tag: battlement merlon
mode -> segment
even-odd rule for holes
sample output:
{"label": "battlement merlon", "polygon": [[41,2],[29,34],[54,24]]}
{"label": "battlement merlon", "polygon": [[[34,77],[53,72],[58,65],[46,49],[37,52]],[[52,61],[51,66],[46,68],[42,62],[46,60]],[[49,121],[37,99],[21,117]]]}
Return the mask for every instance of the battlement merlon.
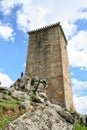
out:
{"label": "battlement merlon", "polygon": [[28,35],[29,35],[33,33],[39,32],[40,31],[44,31],[42,30],[47,29],[52,28],[57,26],[61,28],[60,29],[62,33],[65,40],[67,46],[67,40],[63,30],[61,24],[60,26],[60,22],[46,26],[33,30],[29,31],[28,33],[27,31]]}

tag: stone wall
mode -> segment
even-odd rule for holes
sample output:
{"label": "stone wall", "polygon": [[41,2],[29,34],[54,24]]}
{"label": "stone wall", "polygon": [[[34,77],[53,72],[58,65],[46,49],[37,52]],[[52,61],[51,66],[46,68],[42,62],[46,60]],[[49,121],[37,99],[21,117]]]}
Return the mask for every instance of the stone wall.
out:
{"label": "stone wall", "polygon": [[59,24],[59,23],[51,26],[45,27],[45,28],[30,32],[29,35],[29,42],[27,59],[26,66],[26,75],[33,77],[37,76],[43,78],[45,78],[48,82],[48,88],[47,93],[49,98],[51,102],[58,104],[64,105],[65,106],[69,109],[74,109],[73,105],[72,94],[70,79],[69,65],[68,62],[66,46],[66,40],[65,36],[61,27]]}
{"label": "stone wall", "polygon": [[62,46],[60,46],[61,48],[60,47],[61,51],[62,67],[63,79],[64,91],[65,89],[64,93],[65,97],[65,101],[67,108],[73,109],[72,108],[74,109],[73,100],[72,90],[71,85],[70,72],[69,63],[67,49],[67,42],[64,38],[63,31],[62,33],[62,29],[60,26],[59,31],[59,32],[60,45]]}

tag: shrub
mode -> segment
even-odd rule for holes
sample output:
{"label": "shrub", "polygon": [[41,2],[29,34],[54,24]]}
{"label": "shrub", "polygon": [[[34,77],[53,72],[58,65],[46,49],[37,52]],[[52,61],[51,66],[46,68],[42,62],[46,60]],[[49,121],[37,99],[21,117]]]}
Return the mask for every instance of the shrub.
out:
{"label": "shrub", "polygon": [[77,126],[76,124],[74,127],[74,130],[87,130],[87,127],[79,125]]}

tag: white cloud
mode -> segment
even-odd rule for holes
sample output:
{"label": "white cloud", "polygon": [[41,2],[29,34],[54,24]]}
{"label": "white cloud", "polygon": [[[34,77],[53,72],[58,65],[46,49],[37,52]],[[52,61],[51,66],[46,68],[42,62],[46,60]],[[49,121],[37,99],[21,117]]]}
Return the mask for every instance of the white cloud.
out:
{"label": "white cloud", "polygon": [[79,8],[77,8],[77,10],[72,11],[72,14],[71,15],[67,15],[71,11],[67,11],[69,10],[69,6],[64,6],[64,7],[66,11],[64,11],[64,8],[63,10],[61,3],[62,5],[62,3],[58,1],[60,5],[59,8],[56,0],[54,2],[53,0],[51,1],[48,0],[48,2],[40,2],[40,1],[34,4],[33,1],[29,2],[29,3],[25,1],[23,2],[22,3],[23,6],[22,7],[18,12],[17,10],[17,23],[19,27],[19,29],[23,30],[24,32],[27,31],[41,27],[46,26],[44,25],[50,24],[61,21],[62,24],[65,31],[66,35],[73,35],[73,34],[75,31],[77,27],[76,26],[75,24],[74,26],[74,20],[71,20],[74,19],[74,17],[71,19],[70,20],[70,16],[71,16],[75,15]]}
{"label": "white cloud", "polygon": [[75,74],[71,71],[70,74],[72,76]]}
{"label": "white cloud", "polygon": [[30,5],[29,4],[25,6],[25,3],[22,8],[20,9],[22,10],[17,11],[17,22],[19,29],[24,31],[25,32],[30,30],[31,29],[35,29],[46,25],[46,21],[45,18],[46,16],[49,12],[49,10],[42,7],[42,9],[40,6]]}
{"label": "white cloud", "polygon": [[87,67],[81,67],[80,70],[87,71]]}
{"label": "white cloud", "polygon": [[70,65],[74,67],[78,67],[87,68],[87,31],[81,31],[77,33],[77,35],[72,38],[69,42],[68,47],[68,51],[69,57]]}
{"label": "white cloud", "polygon": [[24,69],[26,67],[26,63],[23,63],[22,66]]}
{"label": "white cloud", "polygon": [[38,28],[45,25],[54,23],[55,22],[59,22],[59,20],[62,24],[65,32],[68,36],[73,34],[76,30],[76,25],[74,23],[77,19],[82,18],[83,18],[87,19],[87,11],[83,11],[83,9],[87,7],[86,0],[80,1],[79,3],[79,0],[74,1],[72,0],[61,1],[57,0],[49,0],[44,2],[44,1],[37,0],[37,2],[36,2],[32,0],[15,0],[11,0],[9,3],[9,0],[2,0],[0,3],[1,7],[1,11],[5,14],[10,14],[13,8],[18,5],[21,5],[21,9],[20,7],[18,11],[16,16],[17,22],[19,29],[23,30],[24,32],[29,30],[32,29]]}
{"label": "white cloud", "polygon": [[87,96],[84,96],[80,97],[74,96],[74,104],[77,112],[81,114],[87,114]]}
{"label": "white cloud", "polygon": [[50,13],[49,12],[49,9],[46,8],[41,5],[34,5],[33,1],[31,0],[27,0],[23,1],[25,0],[19,0],[21,1],[18,0],[14,1],[16,0],[12,0],[10,3],[9,0],[4,0],[0,2],[1,4],[1,8],[0,10],[4,13],[2,14],[6,15],[10,14],[13,8],[18,5],[21,5],[21,8],[15,13],[17,13],[16,18],[18,26],[19,29],[24,31],[25,32],[31,30],[29,29],[34,29],[39,27],[44,26],[46,25],[46,21],[45,18],[46,14]]}
{"label": "white cloud", "polygon": [[13,43],[14,39],[14,32],[12,28],[8,25],[6,24],[2,24],[0,21],[0,38],[2,38],[6,40],[6,41],[11,40]]}
{"label": "white cloud", "polygon": [[67,37],[71,37],[75,34],[77,27],[73,22],[69,22],[68,20],[64,20],[64,22],[62,22],[63,29]]}
{"label": "white cloud", "polygon": [[1,1],[0,2],[0,11],[3,12],[4,15],[8,15],[11,14],[12,9],[16,6],[22,4],[23,0],[19,0],[21,1],[17,0],[16,1],[14,0],[9,0],[11,1],[7,0],[3,0]]}
{"label": "white cloud", "polygon": [[84,95],[84,93],[87,93],[87,81],[80,81],[74,78],[72,79],[73,93],[73,94],[77,96]]}
{"label": "white cloud", "polygon": [[76,79],[72,79],[72,87],[73,93],[74,97],[73,95],[74,100],[74,104],[77,112],[79,112],[81,114],[87,114],[87,96],[84,95],[87,94],[87,81],[79,81]]}
{"label": "white cloud", "polygon": [[5,87],[10,87],[10,86],[13,82],[8,75],[0,72],[0,79],[1,85],[0,86]]}

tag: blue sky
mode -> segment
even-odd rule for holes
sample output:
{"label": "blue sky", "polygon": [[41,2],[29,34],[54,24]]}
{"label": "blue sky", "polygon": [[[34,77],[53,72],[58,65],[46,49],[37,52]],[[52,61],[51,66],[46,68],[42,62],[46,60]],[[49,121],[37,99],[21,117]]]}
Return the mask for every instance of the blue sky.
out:
{"label": "blue sky", "polygon": [[62,1],[56,0],[49,0],[45,1],[37,0],[0,0],[0,80],[4,86],[8,86],[19,77],[22,71],[25,72],[25,67],[27,52],[28,40],[28,36],[27,32],[31,30],[55,23],[60,21],[68,41],[68,48],[67,46],[68,51],[70,66],[71,76],[72,86],[74,101],[75,106],[77,111],[83,114],[87,114],[87,1],[85,0],[81,0],[79,3],[79,0],[65,0],[67,1],[60,0]]}

